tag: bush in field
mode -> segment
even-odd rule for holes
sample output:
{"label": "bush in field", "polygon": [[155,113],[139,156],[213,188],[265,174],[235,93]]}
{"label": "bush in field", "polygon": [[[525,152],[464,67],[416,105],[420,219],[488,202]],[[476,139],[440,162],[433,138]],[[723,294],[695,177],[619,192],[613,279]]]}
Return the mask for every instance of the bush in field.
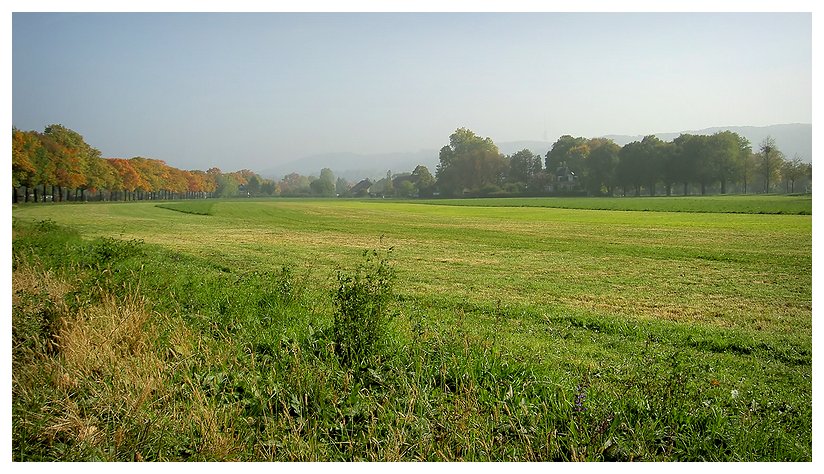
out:
{"label": "bush in field", "polygon": [[359,264],[353,275],[337,274],[337,289],[333,292],[334,312],[333,339],[335,344],[335,351],[343,363],[351,366],[366,365],[375,353],[376,347],[385,336],[389,317],[389,308],[392,298],[392,283],[395,276],[386,256],[376,250],[363,252],[364,262]]}

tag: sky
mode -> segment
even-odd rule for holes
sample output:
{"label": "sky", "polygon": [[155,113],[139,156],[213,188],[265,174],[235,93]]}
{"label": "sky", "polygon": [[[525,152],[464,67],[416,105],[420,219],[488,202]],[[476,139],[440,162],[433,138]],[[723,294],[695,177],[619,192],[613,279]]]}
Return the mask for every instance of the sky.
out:
{"label": "sky", "polygon": [[12,13],[12,124],[19,129],[40,131],[55,122],[77,131],[106,157],[152,157],[184,169],[261,170],[312,155],[337,152],[380,153],[440,149],[456,129],[463,126],[495,141],[554,140],[564,134],[589,137],[611,134],[643,135],[714,127],[812,122],[812,13],[351,13]]}

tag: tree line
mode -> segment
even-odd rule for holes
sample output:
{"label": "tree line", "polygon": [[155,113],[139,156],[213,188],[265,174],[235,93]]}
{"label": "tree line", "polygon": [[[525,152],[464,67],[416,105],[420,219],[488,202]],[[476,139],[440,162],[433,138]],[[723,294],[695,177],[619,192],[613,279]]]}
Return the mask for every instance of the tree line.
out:
{"label": "tree line", "polygon": [[640,195],[708,193],[805,192],[810,191],[812,174],[811,164],[803,163],[799,157],[787,160],[771,138],[766,138],[755,151],[746,139],[729,130],[709,135],[682,134],[668,143],[652,135],[622,146],[607,138],[560,137],[543,157],[525,149],[508,156],[501,153],[490,138],[482,138],[466,128],[460,128],[450,136],[450,142],[440,150],[436,186],[440,194],[450,196],[473,195],[536,195],[559,194],[602,195]]}
{"label": "tree line", "polygon": [[[13,202],[29,202],[62,201],[187,199],[192,198],[315,194],[330,195],[326,182],[330,177],[322,172],[322,181],[292,174],[279,181],[264,179],[258,174],[247,169],[226,173],[215,167],[205,170],[182,170],[168,165],[162,160],[140,157],[124,158],[101,158],[101,152],[87,143],[80,134],[62,125],[48,125],[43,132],[12,130],[12,174]],[[330,194],[334,195],[334,181]]]}
{"label": "tree line", "polygon": [[439,162],[434,177],[423,164],[408,172],[394,174],[387,172],[386,178],[373,182],[367,179],[353,184],[335,176],[329,168],[322,169],[319,177],[291,173],[278,180],[266,179],[247,169],[226,173],[214,167],[205,171],[177,169],[160,160],[141,157],[124,158],[102,158],[100,151],[86,143],[80,134],[61,125],[48,125],[43,132],[12,130],[12,172],[13,202],[113,200],[144,200],[250,196],[431,197],[549,195],[641,195],[740,192],[809,192],[813,170],[797,157],[788,161],[770,138],[764,139],[755,153],[747,140],[730,131],[708,135],[683,134],[667,143],[652,135],[622,146],[607,138],[560,137],[543,157],[525,149],[511,155],[503,155],[490,138],[482,138],[466,128],[456,129],[439,153]]}
{"label": "tree line", "polygon": [[78,201],[117,201],[230,197],[288,196],[300,197],[319,196],[324,197],[351,196],[352,184],[341,178],[336,178],[329,168],[322,169],[319,177],[291,173],[278,180],[267,179],[247,169],[225,173],[215,166],[206,170],[183,170],[170,166],[161,160],[141,157],[124,158],[103,158],[100,151],[88,144],[80,134],[60,124],[46,126],[43,132],[12,130],[12,180],[13,202]]}

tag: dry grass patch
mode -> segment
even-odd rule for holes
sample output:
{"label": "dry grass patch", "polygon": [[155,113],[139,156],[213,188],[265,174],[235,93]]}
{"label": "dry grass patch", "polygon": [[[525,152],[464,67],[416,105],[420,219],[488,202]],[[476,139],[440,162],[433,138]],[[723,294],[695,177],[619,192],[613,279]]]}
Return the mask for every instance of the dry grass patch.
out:
{"label": "dry grass patch", "polygon": [[[71,447],[64,460],[163,460],[168,454],[152,452],[151,444],[164,438],[190,438],[191,455],[211,459],[230,459],[240,448],[231,428],[238,415],[230,410],[217,410],[199,387],[186,377],[183,385],[174,381],[180,372],[202,362],[196,356],[212,358],[208,350],[201,353],[201,336],[195,334],[182,322],[148,310],[144,298],[131,294],[116,296],[106,293],[99,302],[72,309],[65,301],[73,288],[66,278],[22,264],[13,271],[13,329],[15,342],[12,379],[13,414],[16,439],[25,434],[26,438],[13,440],[16,460],[37,460],[37,453],[21,453],[21,447],[47,446],[60,450],[59,446]],[[157,338],[164,333],[167,340],[160,342]]]}

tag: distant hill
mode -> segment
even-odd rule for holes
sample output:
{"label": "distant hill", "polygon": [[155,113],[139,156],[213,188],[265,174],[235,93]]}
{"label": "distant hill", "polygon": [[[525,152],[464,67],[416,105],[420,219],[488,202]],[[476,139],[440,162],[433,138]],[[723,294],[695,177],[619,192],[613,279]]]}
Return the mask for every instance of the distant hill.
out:
{"label": "distant hill", "polygon": [[410,172],[419,164],[426,165],[433,175],[438,162],[438,150],[421,150],[416,152],[400,152],[377,154],[361,154],[344,152],[313,155],[278,166],[264,170],[260,173],[265,177],[274,178],[280,178],[287,174],[294,172],[304,175],[312,175],[319,176],[321,168],[329,167],[337,177],[341,177],[353,182],[366,178],[377,180],[385,177],[387,170],[393,173]]}
{"label": "distant hill", "polygon": [[[319,176],[321,168],[329,167],[336,176],[355,182],[365,178],[376,180],[384,178],[389,169],[393,173],[410,172],[419,164],[425,165],[434,176],[438,161],[439,150],[430,149],[413,152],[400,152],[376,154],[361,154],[344,152],[312,155],[281,165],[263,170],[259,173],[265,177],[279,179],[285,175],[294,172],[304,175]],[[714,127],[699,130],[659,133],[650,133],[665,141],[670,141],[682,133],[710,135],[720,131],[728,130],[736,133],[749,140],[755,151],[764,138],[770,135],[788,160],[797,155],[806,163],[811,163],[812,155],[812,124],[785,124],[761,127],[741,126]],[[510,155],[524,149],[543,156],[550,150],[554,141],[514,141],[496,143],[501,153]],[[621,146],[634,141],[643,139],[643,135],[636,136],[622,135],[601,135],[611,139]]]}
{"label": "distant hill", "polygon": [[[812,124],[782,124],[762,127],[746,126],[737,126],[715,127],[691,131],[660,133],[653,133],[661,140],[670,141],[683,133],[710,135],[722,131],[728,130],[736,133],[750,141],[753,150],[757,151],[760,143],[768,136],[774,139],[777,147],[784,155],[786,159],[793,159],[796,155],[807,164],[812,162]],[[640,141],[644,136],[610,135],[603,136],[614,140],[617,144],[622,146],[633,141]]]}

